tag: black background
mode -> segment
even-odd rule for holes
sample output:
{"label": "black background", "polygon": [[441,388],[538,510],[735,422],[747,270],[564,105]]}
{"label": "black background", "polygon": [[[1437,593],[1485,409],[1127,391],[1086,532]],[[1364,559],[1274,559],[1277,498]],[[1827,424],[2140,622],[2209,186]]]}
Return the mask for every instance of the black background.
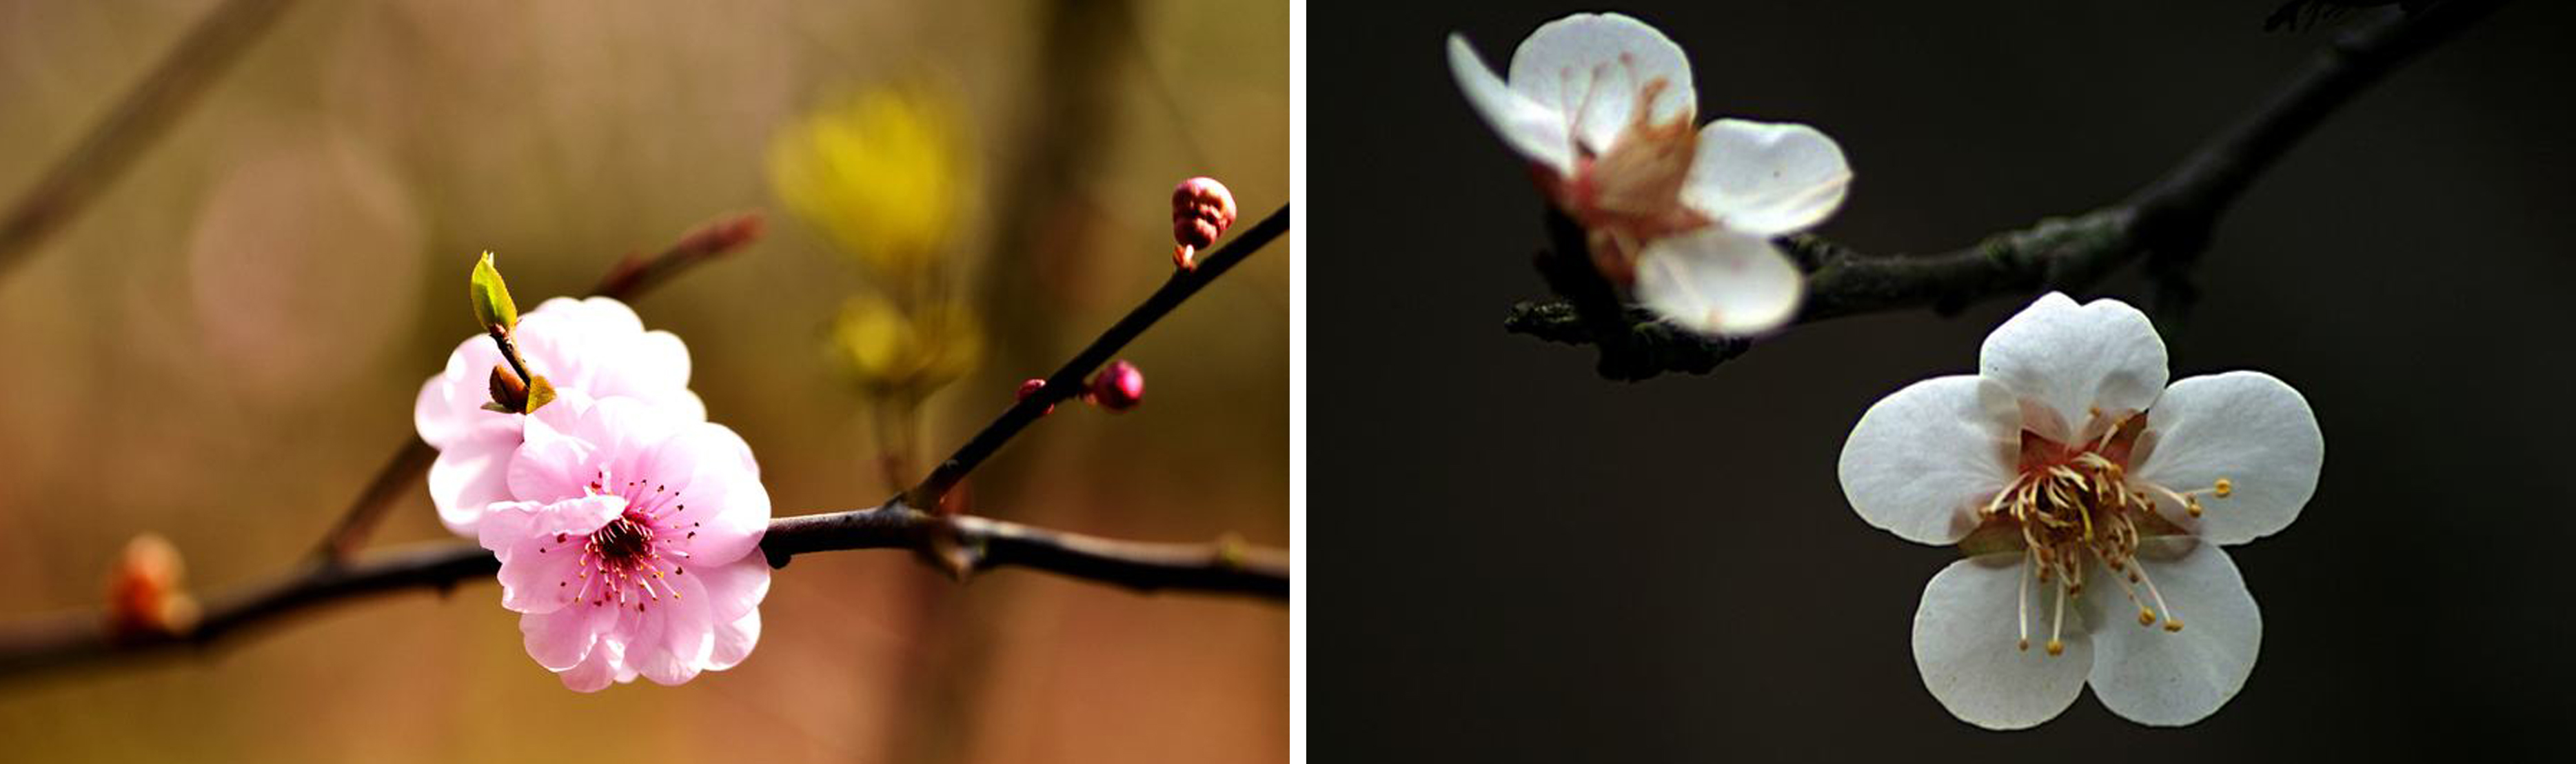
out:
{"label": "black background", "polygon": [[[1707,376],[1612,384],[1593,376],[1591,350],[1544,344],[1500,330],[1506,307],[1545,289],[1527,263],[1542,241],[1541,202],[1520,164],[1470,111],[1445,66],[1443,36],[1459,30],[1499,69],[1530,29],[1582,6],[1534,3],[1310,3],[1310,293],[1311,743],[1318,759],[1499,761],[1733,759],[2195,760],[2364,753],[2414,757],[2556,743],[2576,714],[2576,569],[2569,470],[2576,374],[2570,363],[2570,212],[2576,178],[2568,66],[2576,12],[2556,1],[2511,6],[2360,96],[2265,175],[2225,219],[2196,273],[2206,299],[2188,316],[2159,316],[2176,378],[2246,367],[2272,372],[2302,391],[2316,409],[2327,443],[2322,485],[2295,526],[2231,552],[2264,612],[2262,654],[2244,691],[2211,718],[2179,731],[2140,728],[2110,714],[2088,693],[2058,719],[2028,733],[1992,734],[1954,720],[1921,686],[1909,649],[1909,625],[1922,587],[1956,552],[1911,544],[1864,524],[1841,496],[1834,463],[1850,427],[1874,400],[1918,378],[1973,371],[1979,341],[2030,296],[1992,300],[1950,319],[1915,310],[1800,326]],[[2264,97],[2342,26],[2264,34],[2265,0],[1831,3],[1690,1],[1623,6],[1676,39],[1693,61],[1702,115],[1807,122],[1838,139],[1857,175],[1848,204],[1819,232],[1868,252],[1942,252],[2050,215],[2074,215],[2129,194]],[[2078,296],[2150,301],[2142,281],[2127,273]]]}

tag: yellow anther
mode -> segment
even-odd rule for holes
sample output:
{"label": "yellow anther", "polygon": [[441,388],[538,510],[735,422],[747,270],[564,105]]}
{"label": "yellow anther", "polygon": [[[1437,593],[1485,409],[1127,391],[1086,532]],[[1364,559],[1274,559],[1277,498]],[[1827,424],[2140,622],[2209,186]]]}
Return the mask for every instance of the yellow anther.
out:
{"label": "yellow anther", "polygon": [[2164,625],[2165,630],[2169,632],[2178,632],[2183,629],[2184,624],[2178,619],[2168,619]]}
{"label": "yellow anther", "polygon": [[2196,518],[2201,517],[2203,513],[2203,507],[2198,501],[2196,497],[2186,497],[2185,505],[2188,513],[2191,517]]}
{"label": "yellow anther", "polygon": [[2226,478],[2220,478],[2215,481],[2213,488],[2215,495],[2221,498],[2229,497],[2232,493],[2233,489],[2233,485],[2232,481]]}
{"label": "yellow anther", "polygon": [[2142,608],[2138,614],[2138,621],[2141,626],[2148,626],[2153,624],[2155,620],[2154,614],[2149,610]]}
{"label": "yellow anther", "polygon": [[2058,639],[2052,638],[2046,645],[2046,651],[2051,656],[2059,656],[2063,654],[2064,646],[2062,642]]}

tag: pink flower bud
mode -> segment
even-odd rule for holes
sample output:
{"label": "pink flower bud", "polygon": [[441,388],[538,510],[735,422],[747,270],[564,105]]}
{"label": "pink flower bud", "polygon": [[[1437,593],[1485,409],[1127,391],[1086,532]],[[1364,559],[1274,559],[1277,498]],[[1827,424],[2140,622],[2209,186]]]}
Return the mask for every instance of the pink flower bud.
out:
{"label": "pink flower bud", "polygon": [[[1041,378],[1030,378],[1022,383],[1016,391],[1015,400],[1024,400],[1037,393],[1046,386],[1046,381]],[[1053,413],[1055,406],[1051,404],[1042,412],[1042,416]]]}
{"label": "pink flower bud", "polygon": [[1202,176],[1188,179],[1177,185],[1173,194],[1173,210],[1176,265],[1185,270],[1195,268],[1194,257],[1196,250],[1210,246],[1237,218],[1237,207],[1229,190],[1221,183],[1212,178]]}
{"label": "pink flower bud", "polygon": [[1104,409],[1114,413],[1127,411],[1140,404],[1145,388],[1145,379],[1139,368],[1124,359],[1112,362],[1094,377],[1090,384],[1089,397],[1092,402]]}
{"label": "pink flower bud", "polygon": [[111,633],[120,638],[184,634],[194,626],[198,616],[198,606],[182,587],[183,569],[181,557],[175,546],[160,536],[147,533],[132,539],[110,574],[108,626]]}

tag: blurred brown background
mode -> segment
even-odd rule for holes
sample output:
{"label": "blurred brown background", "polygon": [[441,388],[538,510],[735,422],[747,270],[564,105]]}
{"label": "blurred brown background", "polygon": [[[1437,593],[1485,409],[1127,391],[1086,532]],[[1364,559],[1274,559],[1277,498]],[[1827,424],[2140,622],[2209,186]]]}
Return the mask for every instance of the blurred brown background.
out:
{"label": "blurred brown background", "polygon": [[[626,251],[656,251],[689,227],[731,210],[771,210],[768,238],[636,302],[647,324],[684,337],[712,417],[740,431],[759,454],[779,515],[854,508],[884,497],[860,403],[821,352],[825,327],[862,278],[814,227],[778,208],[762,166],[773,132],[829,100],[872,87],[929,83],[957,95],[979,177],[950,258],[979,285],[989,338],[981,372],[930,400],[923,446],[941,454],[1161,280],[1169,267],[1169,187],[1183,176],[1213,174],[1233,187],[1248,223],[1287,200],[1287,12],[1278,2],[306,3],[292,10],[121,180],[0,286],[0,617],[96,606],[106,568],[128,538],[150,530],[176,542],[201,593],[274,575],[305,553],[404,436],[417,387],[470,330],[460,287],[475,252],[495,250],[523,306],[584,289]],[[376,599],[306,618],[206,657],[0,688],[0,732],[14,758],[41,760],[435,761],[576,758],[975,761],[1266,761],[1286,758],[1288,613],[1270,603],[1144,595],[1014,570],[955,587],[902,552],[803,556],[774,579],[761,646],[744,665],[673,689],[642,683],[579,696],[533,663],[489,584]],[[1115,418],[1082,406],[1058,411],[976,477],[977,512],[1118,537],[1287,543],[1287,252],[1283,241],[1222,280],[1126,351],[1152,381],[1145,407]],[[0,193],[15,196],[213,3],[206,0],[104,4],[0,1]],[[376,535],[377,544],[443,538],[423,491],[413,492]]]}

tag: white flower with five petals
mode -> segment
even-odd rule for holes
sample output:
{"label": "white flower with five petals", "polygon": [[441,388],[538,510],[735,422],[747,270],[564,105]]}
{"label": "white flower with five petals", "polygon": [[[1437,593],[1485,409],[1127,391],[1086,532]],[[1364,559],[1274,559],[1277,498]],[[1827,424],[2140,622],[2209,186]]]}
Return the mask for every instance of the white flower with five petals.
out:
{"label": "white flower with five petals", "polygon": [[1979,374],[1938,377],[1908,386],[1873,405],[1855,427],[1839,459],[1840,482],[1857,513],[1873,525],[1920,544],[1958,544],[1971,555],[1937,573],[1926,588],[1913,625],[1913,647],[1921,677],[1932,694],[1958,718],[1986,728],[2015,729],[2037,725],[2064,711],[2088,682],[2108,709],[2138,723],[2178,727],[2208,717],[2244,686],[2259,653],[2262,628],[2259,610],[2222,545],[2244,543],[2287,527],[2313,494],[2322,464],[2322,435],[2306,399],[2275,377],[2246,370],[2188,378],[2170,384],[2164,344],[2144,314],[2114,299],[2081,305],[2053,292],[2004,323],[1983,344]]}
{"label": "white flower with five petals", "polygon": [[1461,35],[1450,35],[1448,49],[1452,72],[1471,103],[1514,150],[1529,160],[1555,205],[1587,229],[1592,259],[1605,276],[1632,289],[1637,301],[1678,326],[1707,335],[1744,335],[1776,328],[1793,317],[1803,291],[1803,276],[1770,239],[1818,225],[1840,205],[1852,176],[1837,144],[1806,125],[1721,119],[1694,130],[1696,104],[1690,67],[1680,48],[1651,26],[1619,14],[1576,14],[1542,25],[1520,44],[1510,63],[1508,83],[1488,69]]}

